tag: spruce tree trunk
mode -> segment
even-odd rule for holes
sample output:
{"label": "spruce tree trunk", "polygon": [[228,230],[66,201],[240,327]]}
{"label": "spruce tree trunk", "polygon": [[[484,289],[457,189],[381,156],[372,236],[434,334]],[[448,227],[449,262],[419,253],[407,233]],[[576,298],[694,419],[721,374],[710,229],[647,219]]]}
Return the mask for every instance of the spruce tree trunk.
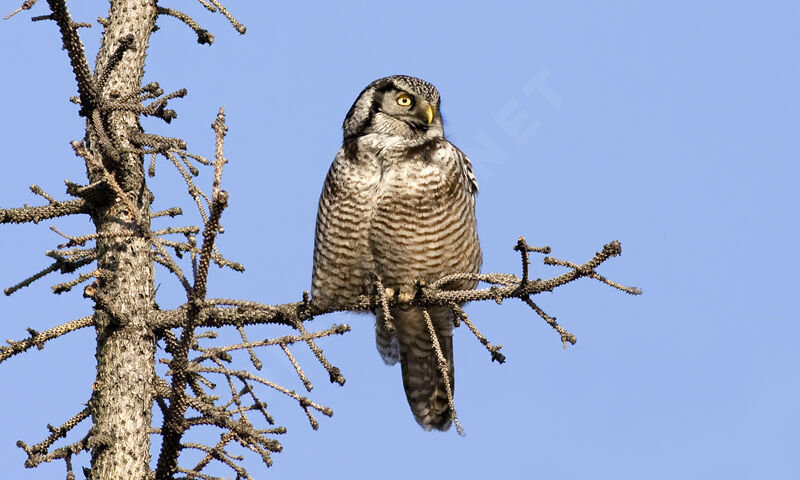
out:
{"label": "spruce tree trunk", "polygon": [[[150,207],[152,196],[146,187],[142,155],[123,152],[131,147],[130,134],[139,131],[138,113],[114,111],[106,115],[94,116],[87,121],[87,144],[96,158],[101,157],[107,171],[111,172],[126,195],[124,200],[112,194],[113,202],[91,213],[100,237],[97,242],[98,267],[102,273],[96,285],[97,373],[95,388],[90,407],[98,444],[93,446],[91,463],[93,479],[146,479],[150,470],[150,434],[153,398],[155,340],[147,324],[148,314],[154,306],[154,271],[150,245],[147,239],[150,233]],[[105,99],[133,95],[140,90],[149,38],[155,24],[156,0],[117,0],[112,2],[94,72],[104,72],[121,39],[133,35],[133,42],[98,93]],[[93,130],[91,124],[102,118],[116,151],[111,153]],[[88,175],[92,183],[102,181],[103,171],[88,166]]]}

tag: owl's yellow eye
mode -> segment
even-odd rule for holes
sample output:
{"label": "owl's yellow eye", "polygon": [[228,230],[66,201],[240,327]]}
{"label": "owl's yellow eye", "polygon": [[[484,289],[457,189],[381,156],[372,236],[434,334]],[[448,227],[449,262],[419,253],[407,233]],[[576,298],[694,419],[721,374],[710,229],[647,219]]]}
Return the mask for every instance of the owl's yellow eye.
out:
{"label": "owl's yellow eye", "polygon": [[399,106],[407,107],[411,105],[412,103],[411,97],[405,94],[401,94],[397,99],[397,102]]}

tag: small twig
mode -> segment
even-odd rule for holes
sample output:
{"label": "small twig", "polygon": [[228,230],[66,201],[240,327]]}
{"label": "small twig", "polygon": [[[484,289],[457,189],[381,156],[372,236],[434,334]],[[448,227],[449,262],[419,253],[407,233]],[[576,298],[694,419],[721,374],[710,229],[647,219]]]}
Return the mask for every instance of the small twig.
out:
{"label": "small twig", "polygon": [[233,370],[221,367],[196,367],[195,371],[199,373],[206,373],[229,374],[243,380],[251,380],[272,388],[298,401],[304,409],[310,407],[320,412],[329,417],[333,415],[333,411],[328,407],[316,403],[305,397],[300,395],[295,392],[275,383],[246,371],[240,370]]}
{"label": "small twig", "polygon": [[318,347],[303,325],[302,321],[298,321],[294,326],[305,338],[304,339],[306,343],[319,361],[329,374],[330,382],[333,383],[337,383],[342,387],[346,381],[339,368],[332,365],[330,363],[324,355],[322,349]]}
{"label": "small twig", "polygon": [[[138,131],[131,131],[129,136],[130,141],[134,144],[141,147],[149,147],[153,149],[154,153],[160,153],[164,154],[170,152],[181,150],[186,148],[186,142],[179,138],[168,137],[154,134],[143,133]],[[125,103],[117,106],[109,107],[110,110],[128,110],[137,113],[144,113],[143,109],[138,107],[141,105],[131,103],[129,104]]]}
{"label": "small twig", "polygon": [[[220,440],[214,448],[217,449],[222,449],[234,438],[234,434],[230,432],[226,432],[220,435]],[[199,474],[205,467],[213,458],[212,454],[207,454],[204,458],[199,461],[191,471]]]}
{"label": "small twig", "polygon": [[246,34],[246,27],[233,17],[223,5],[217,0],[207,0],[212,4],[225,16],[236,30],[241,34]]}
{"label": "small twig", "polygon": [[76,414],[59,427],[54,427],[51,425],[47,425],[48,430],[51,432],[49,436],[40,443],[29,448],[24,448],[29,455],[34,454],[38,454],[46,452],[49,447],[60,438],[65,438],[72,429],[85,419],[89,417],[90,413],[89,408],[86,407]]}
{"label": "small twig", "polygon": [[84,246],[87,241],[100,239],[115,238],[125,238],[134,236],[133,232],[107,233],[95,233],[74,237],[68,235],[60,231],[54,226],[50,226],[50,230],[51,230],[60,236],[69,240],[67,243],[57,245],[59,249],[77,246]]}
{"label": "small twig", "polygon": [[25,351],[35,346],[40,350],[44,348],[44,343],[48,341],[59,337],[76,330],[94,325],[94,316],[87,316],[56,326],[41,333],[29,328],[30,338],[16,341],[7,340],[8,346],[0,346],[0,363],[14,355]]}
{"label": "small twig", "polygon": [[12,12],[5,17],[4,16],[4,20],[8,20],[15,15],[23,10],[28,10],[32,8],[38,0],[25,0],[22,4],[22,5]]}
{"label": "small twig", "polygon": [[[225,125],[224,108],[220,108],[219,112],[212,126],[216,134],[216,159],[214,164],[215,170],[213,185],[212,199],[210,207],[210,213],[207,219],[197,197],[198,205],[204,218],[203,241],[194,277],[195,282],[189,300],[197,301],[205,298],[209,264],[213,253],[216,236],[220,230],[219,220],[223,211],[227,207],[228,193],[220,189],[222,168],[226,161],[223,155],[223,142],[226,129]],[[190,186],[190,192],[193,185],[175,157],[170,155],[176,165],[183,174]]]}
{"label": "small twig", "polygon": [[54,259],[58,260],[60,259],[64,261],[74,262],[81,259],[90,258],[88,257],[95,258],[97,254],[95,248],[71,248],[73,249],[63,250],[64,249],[46,251],[45,255]]}
{"label": "small twig", "polygon": [[29,187],[32,193],[39,195],[46,199],[50,204],[51,205],[57,203],[55,199],[42,190],[39,186],[34,184]]}
{"label": "small twig", "polygon": [[[244,468],[236,464],[234,460],[239,461],[243,460],[244,457],[234,456],[226,452],[222,448],[218,449],[195,443],[186,443],[181,445],[182,448],[187,448],[200,450],[212,456],[216,460],[226,465],[237,473],[237,477],[246,479],[253,480]],[[185,469],[184,472],[189,473]]]}
{"label": "small twig", "polygon": [[76,286],[90,279],[94,278],[99,275],[99,270],[94,270],[94,271],[86,273],[81,274],[76,278],[70,281],[55,285],[51,287],[54,294],[60,294],[69,291]]}
{"label": "small twig", "polygon": [[208,10],[213,13],[217,13],[217,8],[210,4],[205,0],[198,0],[199,3]]}
{"label": "small twig", "polygon": [[194,235],[200,232],[199,227],[195,226],[188,226],[184,227],[168,227],[164,229],[151,232],[155,236],[160,236],[172,234]]}
{"label": "small twig", "polygon": [[196,34],[198,43],[212,45],[215,36],[204,29],[188,15],[183,12],[169,8],[158,6],[157,11],[159,15],[167,15],[176,18],[191,28]]}
{"label": "small twig", "polygon": [[301,342],[305,342],[310,339],[317,339],[337,334],[340,335],[350,331],[351,327],[345,324],[341,325],[334,324],[328,329],[298,336],[290,335],[263,340],[206,349],[202,355],[194,359],[193,362],[198,363],[210,358],[218,356],[222,353],[274,345],[287,345]]}
{"label": "small twig", "polygon": [[193,159],[206,166],[211,165],[210,161],[204,157],[184,151],[180,152],[176,152],[182,157],[188,157]]}
{"label": "small twig", "polygon": [[118,40],[119,44],[115,50],[110,56],[103,70],[95,75],[95,85],[101,90],[104,88],[111,74],[121,61],[125,52],[133,47],[134,38],[133,34],[127,34]]}
{"label": "small twig", "polygon": [[313,388],[312,383],[308,379],[301,367],[294,357],[286,344],[280,342],[280,346],[293,366],[298,375],[303,383],[306,390],[310,392]]}
{"label": "small twig", "polygon": [[194,199],[202,218],[204,224],[208,222],[208,218],[204,207],[201,198],[210,204],[208,197],[194,183],[188,171],[186,171],[181,163],[172,152],[166,152],[167,158],[172,162],[183,178],[187,186],[190,196]]}
{"label": "small twig", "polygon": [[183,213],[181,207],[172,207],[172,208],[151,213],[151,219],[166,216],[172,217],[173,218]]}
{"label": "small twig", "polygon": [[488,341],[471,321],[466,313],[459,305],[451,302],[449,306],[456,317],[465,323],[473,334],[479,341],[490,353],[492,361],[496,361],[501,364],[505,362],[505,356],[500,351],[503,345],[493,345]]}
{"label": "small twig", "polygon": [[614,282],[595,272],[593,272],[588,275],[589,277],[600,281],[612,287],[622,291],[631,295],[639,295],[643,293],[642,289],[635,287],[630,287]]}
{"label": "small twig", "polygon": [[61,262],[57,261],[56,262],[42,270],[16,284],[10,287],[5,288],[4,292],[6,296],[9,296],[22,288],[27,287],[35,281],[43,277],[60,269],[61,265]]}
{"label": "small twig", "polygon": [[[262,366],[262,362],[258,358],[255,353],[254,349],[251,347],[247,347],[251,362],[256,369],[261,370]],[[236,327],[244,344],[247,345],[249,344],[246,333],[243,326],[239,325]]]}
{"label": "small twig", "polygon": [[549,316],[528,297],[522,299],[528,305],[542,318],[553,328],[560,334],[560,335],[564,350],[567,348],[567,342],[573,345],[577,342],[577,338],[571,333],[567,331],[557,323],[555,318]]}
{"label": "small twig", "polygon": [[58,271],[62,273],[70,273],[81,267],[95,261],[94,255],[89,257],[72,260],[66,260],[59,258],[51,265],[29,277],[14,285],[5,289],[4,290],[5,295],[9,296],[19,290],[30,285],[37,280],[51,273]]}
{"label": "small twig", "polygon": [[392,315],[390,314],[389,303],[386,290],[383,285],[380,278],[376,276],[376,279],[374,283],[376,292],[379,302],[384,320],[384,328],[388,333],[394,332],[395,328]]}
{"label": "small twig", "polygon": [[436,330],[434,326],[430,314],[424,307],[422,311],[437,359],[437,363],[445,386],[450,412],[452,420],[456,426],[459,435],[464,436],[465,432],[458,419],[455,407],[448,364],[443,354]]}
{"label": "small twig", "polygon": [[161,241],[157,239],[152,239],[151,241],[156,249],[152,260],[164,267],[177,277],[187,294],[188,294],[192,291],[192,287],[181,269],[178,265],[167,252],[161,244]]}
{"label": "small twig", "polygon": [[[104,442],[104,438],[99,438],[94,435],[92,427],[87,434],[80,440],[64,447],[59,448],[49,453],[47,451],[52,444],[60,438],[65,437],[70,430],[89,416],[89,408],[87,407],[68,420],[61,426],[56,428],[48,425],[51,435],[41,443],[33,446],[29,446],[23,441],[18,441],[17,446],[25,451],[28,457],[24,465],[28,468],[33,468],[43,463],[58,459],[68,459],[74,454],[84,451],[89,451],[92,447]],[[71,466],[70,461],[67,460],[68,470]]]}

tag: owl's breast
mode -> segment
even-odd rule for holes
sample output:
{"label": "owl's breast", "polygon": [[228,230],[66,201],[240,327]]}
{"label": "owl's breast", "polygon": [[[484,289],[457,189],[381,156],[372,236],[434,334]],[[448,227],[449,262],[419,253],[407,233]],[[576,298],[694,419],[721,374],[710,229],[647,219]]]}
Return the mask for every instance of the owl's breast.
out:
{"label": "owl's breast", "polygon": [[375,269],[372,253],[368,245],[369,226],[374,210],[381,175],[380,162],[372,155],[368,155],[357,145],[344,145],[337,155],[328,173],[319,202],[315,236],[314,267],[312,277],[312,297],[322,306],[345,305],[351,303],[360,295],[365,294],[365,280]]}
{"label": "owl's breast", "polygon": [[[385,285],[403,289],[411,289],[417,280],[432,281],[448,273],[478,271],[479,259],[476,266],[477,238],[474,213],[474,197],[460,167],[452,155],[444,155],[435,148],[443,142],[403,150],[398,147],[384,150],[381,159],[381,174],[369,227],[368,242],[376,267],[376,272],[384,281]],[[452,147],[448,142],[444,148]]]}

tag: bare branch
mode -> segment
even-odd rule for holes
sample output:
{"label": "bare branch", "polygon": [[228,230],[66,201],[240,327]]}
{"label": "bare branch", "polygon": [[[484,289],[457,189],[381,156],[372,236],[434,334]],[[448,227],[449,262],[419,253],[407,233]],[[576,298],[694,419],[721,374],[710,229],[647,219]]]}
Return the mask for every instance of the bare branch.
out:
{"label": "bare branch", "polygon": [[153,260],[158,263],[164,266],[177,277],[187,294],[187,295],[191,292],[192,288],[178,265],[167,252],[163,246],[161,241],[154,236],[151,236],[150,240],[155,250]]}
{"label": "bare branch", "polygon": [[250,357],[251,362],[257,370],[261,370],[262,366],[262,362],[257,357],[253,348],[249,346],[250,342],[249,342],[245,331],[243,326],[240,325],[236,327],[243,341],[243,345],[248,345],[244,348],[246,348]]}
{"label": "bare branch", "polygon": [[567,347],[567,342],[573,345],[577,342],[577,338],[571,333],[567,331],[557,323],[555,318],[549,316],[528,297],[522,299],[528,305],[553,328],[559,333],[565,350]]}
{"label": "bare branch", "polygon": [[[284,352],[306,388],[310,390],[312,384],[288,348],[289,344],[304,341],[330,374],[332,381],[344,380],[337,368],[331,365],[313,340],[324,336],[349,330],[346,326],[321,332],[310,333],[305,330],[304,322],[316,316],[336,310],[357,310],[385,311],[399,302],[377,280],[374,295],[362,297],[352,305],[342,308],[323,310],[310,302],[306,291],[301,302],[272,306],[249,301],[225,299],[209,299],[198,303],[199,298],[176,310],[165,312],[153,312],[150,323],[169,337],[169,328],[183,326],[185,332],[189,327],[231,325],[243,332],[243,326],[251,324],[280,323],[296,328],[301,335],[251,342],[242,334],[244,343],[202,350],[202,355],[183,365],[176,354],[170,363],[173,372],[180,375],[179,368],[188,369],[183,374],[188,376],[215,373],[223,375],[229,382],[233,398],[225,408],[232,406],[244,420],[246,411],[240,400],[241,394],[232,386],[231,377],[235,377],[247,385],[247,381],[255,381],[276,389],[298,401],[306,413],[313,428],[318,428],[318,423],[310,409],[317,409],[328,415],[329,411],[291,390],[244,371],[230,369],[222,365],[221,360],[230,361],[229,351],[247,350],[254,356],[253,349],[260,346],[279,345]],[[499,302],[507,298],[519,298],[527,303],[561,334],[562,342],[574,343],[576,337],[563,329],[528,298],[538,293],[551,290],[582,277],[593,277],[595,268],[605,261],[621,252],[618,242],[612,242],[583,265],[574,265],[550,259],[550,263],[569,267],[572,271],[546,280],[528,278],[529,252],[547,253],[549,248],[529,247],[521,237],[515,248],[521,254],[523,274],[521,278],[507,274],[457,274],[449,275],[429,285],[419,285],[417,294],[411,303],[423,309],[440,371],[445,380],[449,406],[459,433],[463,435],[463,428],[459,423],[449,383],[449,371],[427,308],[434,305],[445,305],[453,311],[457,321],[463,321],[492,355],[492,359],[502,363],[505,358],[500,352],[501,346],[492,345],[481,333],[458,304],[471,300],[491,300]],[[471,290],[447,290],[448,285],[464,279],[479,280],[490,284],[491,288]],[[192,420],[188,425],[212,423],[227,429],[227,421],[218,418]],[[199,366],[205,360],[213,360],[218,367]],[[205,230],[212,231],[210,219]],[[187,399],[188,405],[197,400]],[[172,346],[180,342],[172,341]]]}
{"label": "bare branch", "polygon": [[62,257],[56,258],[56,261],[50,266],[12,286],[4,289],[4,293],[8,296],[21,289],[28,286],[37,280],[51,273],[58,271],[62,273],[70,273],[81,267],[93,262],[95,259],[94,255],[68,260]]}
{"label": "bare branch", "polygon": [[47,426],[48,430],[52,433],[40,443],[30,447],[24,441],[18,441],[17,446],[23,449],[28,454],[28,459],[25,463],[26,467],[31,468],[36,466],[41,463],[62,458],[85,449],[89,434],[80,441],[73,444],[50,453],[48,453],[49,447],[56,441],[61,438],[65,438],[71,430],[90,415],[89,407],[86,407],[72,417],[59,427]]}
{"label": "bare branch", "polygon": [[28,447],[26,443],[22,441],[17,441],[17,446],[25,450],[29,457],[25,464],[26,467],[31,468],[38,466],[40,464],[64,458],[67,462],[68,472],[71,468],[71,456],[84,451],[89,451],[93,446],[93,444],[98,442],[98,438],[94,436],[91,429],[82,439],[69,445],[57,449],[51,452],[42,454],[28,451],[35,449],[40,446]]}
{"label": "bare branch", "polygon": [[[229,374],[243,380],[251,380],[257,382],[274,389],[298,401],[303,409],[308,413],[308,406],[320,412],[329,417],[333,415],[333,411],[328,407],[315,403],[308,398],[300,395],[295,392],[275,383],[246,371],[242,370],[234,370],[221,367],[207,367],[197,366],[192,369],[199,373],[206,373]],[[309,415],[313,427],[316,430],[319,426],[310,414]]]}
{"label": "bare branch", "polygon": [[[207,454],[194,468],[186,472],[187,473],[199,474],[205,467],[214,457],[213,455]],[[234,438],[234,434],[230,432],[225,432],[220,435],[220,440],[214,448],[217,449],[222,449]]]}
{"label": "bare branch", "polygon": [[44,343],[48,341],[59,337],[76,330],[94,325],[94,316],[87,316],[60,325],[47,330],[43,332],[39,332],[30,328],[27,329],[30,334],[30,338],[16,341],[11,340],[7,340],[8,346],[0,346],[0,363],[4,361],[12,356],[25,351],[35,346],[40,350],[44,348]]}
{"label": "bare branch", "polygon": [[[522,284],[522,280],[517,278],[514,284],[499,287],[495,286],[487,289],[465,290],[444,290],[427,287],[422,284],[420,295],[412,303],[423,307],[430,304],[442,304],[450,302],[463,303],[469,301],[492,300],[500,302],[507,298],[517,298],[522,299],[527,296],[549,291],[583,277],[592,277],[595,268],[610,258],[621,255],[621,246],[619,242],[613,241],[603,247],[602,251],[596,253],[594,257],[582,265],[577,265],[570,271],[558,276],[545,280],[539,279]],[[484,274],[475,277],[483,281],[499,275],[505,278],[509,278],[508,274]],[[627,287],[630,294],[640,294],[641,290],[635,287]],[[546,256],[545,263],[550,264],[556,264],[554,259]]]}
{"label": "bare branch", "polygon": [[336,334],[340,335],[350,331],[350,326],[345,324],[341,325],[334,324],[329,328],[325,330],[313,332],[305,335],[290,335],[258,341],[249,342],[205,349],[202,355],[194,359],[193,362],[199,363],[206,359],[216,357],[223,353],[239,350],[256,348],[265,346],[278,345],[287,345],[306,341],[309,339],[318,339]]}
{"label": "bare branch", "polygon": [[[416,306],[447,305],[472,301],[501,301],[508,298],[523,299],[530,296],[549,291],[583,277],[592,277],[593,267],[621,253],[621,245],[616,241],[608,244],[590,260],[574,269],[561,275],[544,280],[539,279],[530,281],[523,288],[520,278],[509,274],[462,274],[450,275],[428,286],[420,285],[418,294],[410,303]],[[210,327],[263,324],[277,323],[294,327],[298,324],[313,317],[337,311],[374,311],[382,306],[380,300],[374,296],[362,296],[351,305],[329,308],[321,308],[313,302],[299,302],[277,305],[268,305],[256,302],[226,299],[209,300],[199,313],[196,325]],[[152,312],[151,322],[157,330],[179,327],[185,323],[186,306],[175,310]],[[436,287],[455,280],[469,277],[495,284],[490,288],[466,290],[447,290]],[[636,294],[642,291],[635,287],[626,287]],[[230,305],[242,308],[226,308],[213,305]],[[393,306],[397,304],[397,300],[391,299],[388,305]]]}
{"label": "bare branch", "polygon": [[157,464],[156,477],[165,478],[172,476],[177,468],[177,455],[181,448],[180,440],[186,427],[184,423],[185,412],[189,405],[189,399],[186,393],[186,385],[190,378],[188,353],[195,340],[195,328],[206,294],[208,271],[216,236],[220,229],[219,222],[222,213],[227,204],[228,194],[220,189],[222,169],[226,161],[223,155],[223,145],[225,132],[227,128],[225,124],[224,108],[220,108],[218,115],[212,125],[216,135],[216,158],[214,163],[215,171],[209,217],[203,230],[203,244],[200,250],[199,263],[195,271],[193,288],[188,292],[188,305],[186,321],[183,325],[180,339],[173,347],[173,376],[170,397],[170,406],[165,414],[162,429],[163,441]]}
{"label": "bare branch", "polygon": [[329,374],[330,383],[337,383],[342,387],[345,383],[345,378],[342,374],[339,368],[332,365],[323,354],[323,350],[315,344],[312,336],[309,335],[302,321],[298,321],[295,327],[304,337],[305,342],[314,354],[317,359],[323,366]]}
{"label": "bare branch", "polygon": [[161,236],[165,235],[174,234],[193,235],[199,233],[200,229],[196,226],[188,226],[184,227],[168,227],[164,229],[151,232],[155,236]]}
{"label": "bare branch", "polygon": [[4,16],[4,20],[8,20],[15,15],[23,10],[28,10],[32,8],[38,0],[25,0],[22,4],[22,5],[12,12],[5,17]]}
{"label": "bare branch", "polygon": [[212,126],[216,134],[216,159],[214,164],[215,172],[213,184],[212,199],[209,218],[203,231],[203,244],[201,248],[198,270],[198,274],[195,278],[195,283],[191,300],[204,299],[206,294],[206,289],[208,270],[216,236],[219,231],[219,222],[222,212],[227,207],[228,193],[220,189],[222,169],[226,161],[223,155],[223,141],[227,128],[225,124],[224,108],[220,108],[218,115]]}
{"label": "bare branch", "polygon": [[151,213],[151,218],[157,218],[165,216],[168,216],[173,218],[183,213],[181,208],[177,207],[172,207],[172,208]]}
{"label": "bare branch", "polygon": [[56,201],[52,196],[51,196],[45,192],[42,188],[37,185],[34,184],[29,187],[32,193],[41,196],[47,200],[51,205],[57,202]]}
{"label": "bare branch", "polygon": [[458,419],[455,407],[448,364],[443,354],[441,346],[436,331],[429,313],[424,307],[422,311],[433,347],[436,354],[437,362],[444,383],[451,415],[453,422],[456,426],[459,435],[464,436],[465,432]]}
{"label": "bare branch", "polygon": [[390,333],[394,331],[395,329],[392,316],[390,312],[388,296],[391,296],[384,287],[380,278],[376,278],[375,283],[376,294],[379,300],[384,321],[384,325],[383,328]]}
{"label": "bare branch", "polygon": [[503,345],[492,345],[481,333],[469,318],[468,316],[460,306],[455,303],[450,303],[449,306],[455,315],[455,318],[464,322],[479,341],[486,347],[490,354],[492,361],[496,361],[501,364],[505,362],[505,356],[499,352]]}
{"label": "bare branch", "polygon": [[28,206],[20,208],[4,209],[0,209],[0,223],[37,223],[43,220],[77,214],[89,214],[89,204],[83,199],[76,199],[74,200],[59,202],[51,202],[51,205],[34,207]]}
{"label": "bare branch", "polygon": [[[186,443],[181,445],[181,448],[186,448],[195,449],[203,451],[216,460],[226,465],[237,473],[237,477],[252,480],[246,469],[245,469],[234,462],[243,460],[243,457],[232,456],[222,448],[213,447],[208,447],[204,445],[195,443]],[[180,469],[178,470],[190,474],[197,475],[198,472]]]}
{"label": "bare branch", "polygon": [[209,3],[205,0],[198,0],[199,3],[205,8],[209,11],[213,13],[216,13],[217,11],[216,7],[215,7]]}
{"label": "bare branch", "polygon": [[201,199],[202,197],[208,204],[210,202],[207,196],[194,183],[189,172],[186,171],[181,163],[172,152],[169,151],[165,153],[166,157],[170,160],[179,172],[187,185],[188,191],[190,195],[194,200],[201,215],[204,224],[208,221],[207,215]]}
{"label": "bare branch", "polygon": [[280,343],[279,345],[286,355],[290,362],[294,368],[300,379],[303,383],[306,390],[310,392],[313,388],[312,384],[309,380],[301,367],[294,357],[286,344]]}
{"label": "bare branch", "polygon": [[81,283],[87,281],[100,275],[100,271],[96,269],[94,271],[82,274],[70,281],[55,285],[51,287],[54,294],[59,294],[70,291],[73,288]]}
{"label": "bare branch", "polygon": [[105,86],[113,70],[118,66],[122,59],[125,52],[132,48],[134,40],[133,34],[127,34],[118,40],[119,44],[115,50],[108,59],[108,61],[103,70],[95,75],[95,84],[98,89],[102,90]]}
{"label": "bare branch", "polygon": [[181,21],[192,29],[197,34],[197,42],[200,44],[205,44],[212,45],[215,36],[204,29],[188,15],[183,12],[169,8],[159,6],[157,9],[158,14],[171,16]]}
{"label": "bare branch", "polygon": [[69,14],[64,0],[47,0],[52,12],[53,18],[58,24],[63,42],[63,46],[67,51],[78,86],[82,107],[91,110],[96,106],[99,96],[99,91],[93,79],[92,73],[85,55],[84,47],[77,32],[77,28]]}
{"label": "bare branch", "polygon": [[[590,271],[585,275],[595,279],[631,295],[638,295],[642,293],[641,289],[637,287],[631,287],[620,284],[607,279],[603,276],[593,271]],[[579,266],[571,262],[555,259],[551,257],[544,257],[544,263],[550,265],[557,265],[579,270],[585,270],[589,268],[593,269],[600,264],[594,266],[587,264],[583,266]]]}
{"label": "bare branch", "polygon": [[[216,0],[208,0],[209,3],[213,4],[229,21],[236,30],[241,34],[246,34],[246,27],[233,17],[223,5],[220,1]],[[205,6],[206,3],[202,2]]]}

